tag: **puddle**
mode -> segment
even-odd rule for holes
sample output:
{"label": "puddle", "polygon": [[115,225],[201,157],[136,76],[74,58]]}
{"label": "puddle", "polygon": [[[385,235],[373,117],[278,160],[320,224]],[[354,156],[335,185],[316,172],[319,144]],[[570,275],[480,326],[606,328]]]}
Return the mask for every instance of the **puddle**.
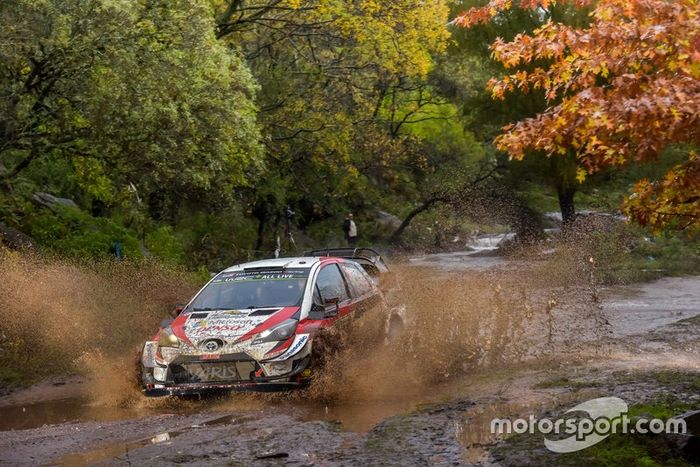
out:
{"label": "puddle", "polygon": [[239,417],[231,415],[227,415],[212,419],[202,423],[178,430],[163,432],[151,436],[129,441],[122,441],[101,446],[95,449],[82,452],[71,453],[60,457],[49,463],[53,465],[80,466],[87,465],[109,459],[120,460],[128,462],[128,456],[130,452],[143,448],[150,445],[163,444],[167,444],[173,439],[191,430],[227,424],[231,424],[235,423]]}
{"label": "puddle", "polygon": [[56,459],[49,464],[53,465],[78,466],[87,465],[109,459],[127,461],[129,452],[142,448],[151,444],[157,444],[166,443],[185,431],[163,432],[151,437],[129,442],[120,442],[106,445],[96,449],[77,453],[71,453]]}
{"label": "puddle", "polygon": [[144,415],[142,410],[130,409],[91,404],[87,398],[67,398],[61,399],[5,406],[0,406],[0,431],[29,429],[40,427],[44,425],[58,424],[71,422],[102,421],[111,421],[135,417]]}
{"label": "puddle", "polygon": [[456,252],[454,253],[443,253],[429,254],[409,259],[409,265],[419,267],[432,267],[447,271],[470,270],[484,270],[507,265],[512,263],[502,257],[492,256],[478,256],[476,252]]}
{"label": "puddle", "polygon": [[[296,411],[303,420],[318,420],[340,422],[342,430],[364,432],[385,418],[414,409],[416,405],[436,400],[449,394],[449,389],[433,387],[425,391],[403,391],[400,397],[384,397],[376,399],[361,397],[330,404],[306,401],[302,398],[287,400],[235,394],[222,398],[204,400],[186,404],[167,404],[167,412],[185,414],[207,411],[236,411],[265,408],[275,406],[289,413]],[[700,277],[668,278],[644,284],[609,288],[603,291],[602,296],[605,312],[617,336],[644,332],[687,317],[700,314]],[[45,400],[50,394],[43,392],[35,393],[32,388],[26,391],[28,398],[0,401],[0,431],[30,429],[52,424],[95,421],[100,422],[137,418],[163,413],[165,406],[142,404],[137,407],[122,407],[96,403],[85,396],[61,397],[71,392],[71,385],[77,387],[83,385],[80,380],[52,390],[61,391],[60,398]],[[479,259],[468,259],[469,255],[447,254],[443,255],[430,255],[438,267],[455,262],[466,262]],[[652,341],[644,345],[647,351],[665,350],[661,343],[656,350]]]}

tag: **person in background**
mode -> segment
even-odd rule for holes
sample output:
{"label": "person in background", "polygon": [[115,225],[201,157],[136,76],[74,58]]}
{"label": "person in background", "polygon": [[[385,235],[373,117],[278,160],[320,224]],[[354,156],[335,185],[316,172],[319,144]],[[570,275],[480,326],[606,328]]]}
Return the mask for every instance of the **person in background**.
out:
{"label": "person in background", "polygon": [[123,258],[123,251],[122,244],[120,240],[116,240],[112,246],[111,251],[114,254],[117,261],[121,261]]}
{"label": "person in background", "polygon": [[353,219],[353,213],[348,213],[344,223],[343,230],[344,228],[345,237],[347,241],[349,246],[354,248],[356,244],[357,236],[357,226]]}

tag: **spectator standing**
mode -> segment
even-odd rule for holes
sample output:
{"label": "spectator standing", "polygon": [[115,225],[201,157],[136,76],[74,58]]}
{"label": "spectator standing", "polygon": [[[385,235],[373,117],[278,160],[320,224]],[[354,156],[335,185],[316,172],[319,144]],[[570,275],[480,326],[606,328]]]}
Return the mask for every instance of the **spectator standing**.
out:
{"label": "spectator standing", "polygon": [[356,244],[357,236],[357,226],[353,219],[353,213],[348,213],[344,223],[343,230],[344,228],[345,237],[347,241],[349,246],[354,248]]}

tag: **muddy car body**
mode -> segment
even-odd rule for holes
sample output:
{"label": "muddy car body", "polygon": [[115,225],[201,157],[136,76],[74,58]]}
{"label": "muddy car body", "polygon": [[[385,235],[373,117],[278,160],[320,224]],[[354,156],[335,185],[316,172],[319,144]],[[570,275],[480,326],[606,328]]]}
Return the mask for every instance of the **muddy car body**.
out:
{"label": "muddy car body", "polygon": [[314,365],[314,345],[333,328],[352,326],[353,321],[367,314],[377,317],[386,335],[401,317],[393,315],[376,284],[358,263],[338,257],[302,257],[267,260],[233,266],[214,276],[182,309],[174,320],[164,320],[158,333],[144,345],[141,356],[142,378],[145,394],[150,396],[194,394],[222,390],[282,390],[305,386],[312,380]]}

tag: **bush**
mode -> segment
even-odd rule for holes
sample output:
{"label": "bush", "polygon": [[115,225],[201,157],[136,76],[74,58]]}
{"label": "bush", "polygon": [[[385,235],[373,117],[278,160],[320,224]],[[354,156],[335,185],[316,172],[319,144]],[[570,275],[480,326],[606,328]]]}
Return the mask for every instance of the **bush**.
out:
{"label": "bush", "polygon": [[184,249],[182,243],[175,236],[171,227],[164,226],[146,234],[145,241],[146,247],[148,251],[160,260],[169,264],[181,264],[184,259]]}
{"label": "bush", "polygon": [[143,257],[135,233],[107,218],[93,217],[81,210],[69,207],[57,206],[52,210],[43,209],[27,217],[24,222],[30,235],[41,244],[58,253],[69,256],[78,257],[97,258],[110,255],[114,255],[116,242],[120,242],[123,256],[136,259]]}

